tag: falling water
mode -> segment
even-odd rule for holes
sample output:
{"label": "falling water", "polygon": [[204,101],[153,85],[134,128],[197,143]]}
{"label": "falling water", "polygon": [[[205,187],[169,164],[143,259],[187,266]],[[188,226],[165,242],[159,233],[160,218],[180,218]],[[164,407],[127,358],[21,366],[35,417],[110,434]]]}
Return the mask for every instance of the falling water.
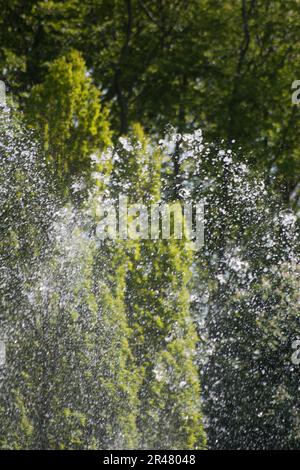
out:
{"label": "falling water", "polygon": [[[125,351],[130,337],[123,325],[127,315],[120,307],[120,297],[110,279],[119,262],[115,260],[119,248],[97,241],[93,211],[97,191],[90,191],[85,203],[78,207],[60,203],[51,176],[51,171],[32,135],[6,111],[1,116],[0,144],[1,148],[0,197],[1,217],[0,282],[1,299],[0,322],[0,410],[1,416],[0,441],[3,448],[129,448],[139,441],[132,418],[137,406],[135,397],[129,397],[129,387],[139,387],[133,373],[135,366]],[[292,341],[300,337],[299,310],[299,273],[297,251],[298,238],[296,216],[282,207],[280,200],[259,177],[251,172],[242,155],[233,154],[225,145],[205,144],[201,133],[170,136],[159,144],[165,155],[171,154],[177,141],[181,171],[178,192],[182,200],[205,200],[205,246],[192,257],[191,307],[201,340],[198,352],[198,364],[201,374],[206,428],[210,446],[218,448],[260,448],[296,446],[300,429],[298,371],[292,360]],[[168,197],[168,171],[172,162],[166,157],[164,163],[164,196]],[[123,342],[120,357],[115,346]],[[133,148],[128,140],[126,151],[130,153]],[[111,155],[117,156],[117,149],[111,149]]]}

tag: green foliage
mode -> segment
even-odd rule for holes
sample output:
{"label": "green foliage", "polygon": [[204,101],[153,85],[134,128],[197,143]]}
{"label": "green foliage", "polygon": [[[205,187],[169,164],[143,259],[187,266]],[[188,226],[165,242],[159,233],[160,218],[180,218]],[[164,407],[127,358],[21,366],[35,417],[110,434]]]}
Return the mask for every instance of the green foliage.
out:
{"label": "green foliage", "polygon": [[[130,268],[127,274],[126,305],[129,323],[134,334],[130,342],[142,382],[139,390],[140,406],[138,418],[138,427],[140,435],[140,446],[144,448],[165,449],[192,449],[205,447],[205,435],[203,429],[200,399],[200,388],[198,372],[195,360],[197,337],[189,309],[189,296],[188,285],[190,278],[191,254],[185,247],[184,241],[172,240],[140,240],[132,243],[132,247],[129,251]],[[162,155],[160,150],[152,150],[140,127],[136,126],[133,138],[123,141],[116,151],[118,157],[112,178],[115,185],[122,184],[129,190],[131,204],[138,202],[151,203],[160,201],[162,194],[160,188]]]}
{"label": "green foliage", "polygon": [[1,141],[5,149],[1,170],[1,227],[8,225],[10,231],[1,233],[0,251],[2,272],[1,283],[1,332],[7,338],[7,365],[1,373],[0,406],[0,447],[14,449],[132,448],[136,442],[137,376],[128,342],[131,334],[126,321],[124,303],[124,290],[126,261],[122,257],[120,249],[99,250],[86,229],[94,222],[79,212],[76,217],[69,205],[59,210],[53,195],[57,191],[46,183],[47,167],[32,140],[32,136],[18,127],[6,116],[1,123]]}
{"label": "green foliage", "polygon": [[[0,234],[0,327],[9,338],[7,348],[8,367],[0,371],[0,447],[12,449],[55,448],[63,449],[116,448],[193,449],[206,447],[200,394],[203,392],[209,445],[218,448],[299,448],[299,411],[297,372],[291,361],[291,342],[299,336],[299,273],[295,261],[299,242],[289,223],[285,229],[281,219],[283,206],[299,207],[299,107],[291,104],[292,84],[300,72],[298,0],[280,2],[273,0],[17,0],[0,2],[0,64],[8,95],[12,118],[0,108],[1,167],[0,172],[1,229]],[[204,196],[207,209],[205,249],[193,257],[184,240],[125,240],[99,242],[94,234],[99,218],[99,204],[108,199],[117,200],[120,194],[128,194],[130,203],[180,199],[195,203]],[[177,133],[167,151],[157,141],[170,123]],[[188,133],[202,127],[212,146],[203,145],[201,135]],[[258,170],[266,181],[264,188],[254,177]],[[204,321],[203,340],[199,349],[199,324]],[[237,257],[241,271],[231,267]],[[224,152],[219,141],[234,152]],[[24,131],[22,121],[33,131]],[[243,165],[247,154],[249,170]]]}
{"label": "green foliage", "polygon": [[[299,73],[298,26],[299,5],[297,0],[285,2],[259,0],[255,1],[239,0],[230,1],[202,0],[163,2],[159,0],[45,1],[3,2],[1,32],[2,53],[0,59],[4,65],[7,81],[22,98],[32,86],[43,82],[45,75],[45,65],[63,55],[69,55],[72,48],[81,51],[97,86],[105,90],[104,101],[111,106],[112,129],[125,135],[133,122],[141,122],[145,129],[158,134],[169,122],[182,132],[197,127],[205,128],[210,139],[236,140],[236,146],[243,146],[245,151],[252,154],[253,164],[259,167],[275,168],[278,175],[278,184],[288,200],[297,188],[299,168],[299,139],[296,131],[299,120],[299,109],[291,103],[291,86]],[[254,141],[256,150],[252,153]]]}
{"label": "green foliage", "polygon": [[205,394],[205,409],[210,421],[208,432],[209,443],[217,449],[295,449],[299,447],[299,409],[297,368],[292,361],[292,342],[299,337],[299,274],[296,267],[287,263],[277,270],[274,266],[272,274],[262,275],[257,281],[256,285],[247,290],[235,289],[235,294],[223,295],[223,310],[217,321],[212,311],[209,318],[209,341],[214,342],[213,351],[205,368],[203,379],[206,385]]}
{"label": "green foliage", "polygon": [[71,176],[89,176],[90,170],[90,155],[109,144],[111,136],[107,119],[107,109],[102,107],[100,103],[100,93],[93,84],[87,73],[84,61],[77,51],[71,51],[68,55],[60,58],[49,65],[48,71],[42,84],[35,85],[32,89],[27,102],[27,114],[29,122],[38,129],[38,134],[41,138],[48,158],[53,161],[57,176],[62,179],[66,188]]}

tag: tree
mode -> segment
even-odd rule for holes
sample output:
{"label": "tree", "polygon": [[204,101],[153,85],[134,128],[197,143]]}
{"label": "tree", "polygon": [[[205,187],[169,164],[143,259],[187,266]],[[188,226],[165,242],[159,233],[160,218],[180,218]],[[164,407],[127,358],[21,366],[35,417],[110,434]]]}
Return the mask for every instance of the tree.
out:
{"label": "tree", "polygon": [[[191,257],[184,241],[172,239],[166,240],[140,240],[127,243],[129,252],[130,268],[127,274],[126,289],[126,308],[129,324],[133,332],[130,343],[142,382],[139,391],[140,406],[138,417],[138,426],[141,448],[170,449],[193,449],[205,447],[205,436],[203,428],[200,398],[200,386],[197,366],[195,360],[197,337],[194,325],[190,315],[188,285],[190,278]],[[147,204],[158,202],[162,196],[161,187],[161,163],[162,155],[160,150],[151,150],[149,142],[137,125],[131,140],[123,139],[115,151],[116,163],[113,174],[113,188],[118,192],[125,188],[129,197],[128,203],[133,204],[142,201]]]}
{"label": "tree", "polygon": [[[200,127],[205,129],[209,140],[236,140],[236,147],[242,145],[252,164],[259,167],[271,169],[278,175],[277,184],[287,201],[298,199],[298,135],[295,131],[299,116],[299,109],[291,104],[291,86],[299,71],[299,57],[297,46],[299,3],[295,0],[284,2],[253,0],[216,1],[210,0],[177,1],[145,0],[85,1],[69,0],[65,1],[50,1],[15,2],[3,5],[3,22],[1,30],[2,57],[7,78],[22,101],[32,86],[43,82],[46,72],[45,64],[71,52],[72,48],[81,51],[96,85],[104,91],[102,98],[111,108],[111,121],[113,130],[120,134],[126,134],[132,122],[140,122],[150,134],[158,135],[169,122],[182,132]],[[256,150],[252,153],[254,141]]]}
{"label": "tree", "polygon": [[[23,128],[15,112],[3,111],[1,115],[0,129],[1,135],[1,230],[0,252],[1,262],[1,330],[7,342],[7,362],[14,358],[16,362],[26,360],[30,346],[26,341],[27,335],[20,344],[20,336],[21,332],[31,331],[32,321],[29,298],[30,283],[41,259],[44,243],[43,238],[48,229],[54,210],[54,201],[51,195],[52,191],[52,183],[45,177],[47,166],[44,158],[38,158],[40,151],[39,147],[32,141],[32,134]],[[25,400],[18,386],[24,380],[25,370],[19,367],[11,368],[5,367],[2,378],[0,403],[1,417],[1,424],[0,435],[1,447],[9,448],[13,447],[18,448],[31,446],[32,440],[33,426],[27,413]],[[22,348],[23,358],[18,354]]]}
{"label": "tree", "polygon": [[299,423],[297,390],[298,380],[295,366],[292,361],[292,342],[299,337],[299,268],[299,236],[296,225],[296,215],[285,208],[279,196],[267,189],[262,177],[252,172],[230,148],[207,144],[198,133],[182,136],[179,152],[181,167],[182,189],[194,200],[205,199],[205,246],[195,257],[194,274],[193,312],[198,321],[201,342],[202,383],[209,447],[219,449],[258,449],[299,448]]}
{"label": "tree", "polygon": [[95,87],[88,76],[83,59],[77,51],[72,51],[66,56],[60,58],[50,64],[48,72],[43,83],[33,87],[28,100],[27,116],[30,124],[37,129],[39,136],[42,140],[47,157],[53,164],[56,176],[61,179],[62,184],[67,188],[72,177],[89,177],[91,172],[91,162],[90,157],[93,152],[101,150],[110,143],[111,134],[107,119],[107,109],[102,107],[100,103],[100,93]]}
{"label": "tree", "polygon": [[[22,125],[4,116],[1,126],[2,161],[1,172],[1,226],[9,228],[2,232],[0,248],[1,266],[1,330],[6,335],[7,363],[1,375],[0,411],[1,417],[0,448],[19,449],[133,448],[137,438],[136,428],[137,388],[139,383],[128,342],[130,335],[124,309],[124,289],[126,266],[120,251],[108,246],[100,251],[93,233],[96,217],[93,207],[94,196],[85,203],[89,206],[76,211],[70,202],[66,207],[59,207],[56,188],[49,177],[49,165],[40,148],[34,143],[33,134],[23,129]],[[98,187],[93,190],[99,195]]]}

